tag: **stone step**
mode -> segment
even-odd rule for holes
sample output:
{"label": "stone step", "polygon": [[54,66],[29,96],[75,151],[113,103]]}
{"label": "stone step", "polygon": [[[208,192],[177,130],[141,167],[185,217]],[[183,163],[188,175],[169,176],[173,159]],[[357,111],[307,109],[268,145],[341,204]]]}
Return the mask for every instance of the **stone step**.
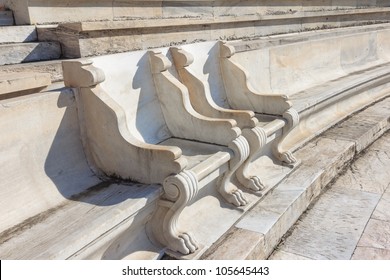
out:
{"label": "stone step", "polygon": [[387,98],[361,111],[313,140],[295,153],[296,157],[302,160],[302,165],[285,180],[280,183],[273,191],[268,194],[256,205],[237,223],[203,254],[202,259],[267,259],[284,236],[308,207],[322,192],[327,185],[331,182],[351,163],[354,158],[390,128],[389,120],[390,112],[390,98]]}
{"label": "stone step", "polygon": [[133,186],[107,183],[104,188],[100,185],[90,189],[89,192],[78,198],[67,202],[29,219],[28,230],[24,230],[23,224],[20,225],[20,230],[15,229],[3,233],[0,242],[0,258],[5,259],[120,259],[125,257],[130,258],[131,249],[127,251],[131,247],[138,249],[137,259],[156,259],[160,254],[160,249],[151,244],[144,231],[144,226],[154,209],[154,205],[160,194],[158,186],[148,186],[140,187],[135,184]]}
{"label": "stone step", "polygon": [[51,83],[63,81],[62,68],[62,60],[51,60],[49,61],[32,62],[19,64],[4,65],[0,65],[0,76],[4,74],[12,73],[29,72],[42,73],[46,73],[50,74],[51,79]]}
{"label": "stone step", "polygon": [[256,14],[235,16],[205,17],[194,18],[190,20],[186,17],[176,18],[130,19],[107,21],[94,21],[61,23],[56,31],[46,28],[38,30],[39,36],[51,41],[59,40],[62,44],[64,57],[71,58],[76,58],[143,49],[161,47],[199,41],[226,40],[232,40],[250,38],[295,32],[356,26],[365,26],[369,24],[377,24],[389,22],[390,8],[379,8],[337,10],[329,11],[304,12],[260,15]]}
{"label": "stone step", "polygon": [[388,152],[390,145],[390,133],[388,132],[365,150],[331,186],[327,189],[293,227],[269,259],[318,259],[339,260],[360,259],[389,259],[390,255],[389,229],[390,215],[389,199],[390,191],[390,174],[389,170],[390,158]]}
{"label": "stone step", "polygon": [[61,48],[59,43],[55,42],[37,42],[35,43],[22,43],[8,44],[0,45],[0,65],[14,64],[21,63],[37,61],[49,60],[56,59],[60,58],[61,54]]}
{"label": "stone step", "polygon": [[348,0],[331,1],[317,0],[312,4],[312,2],[303,4],[294,0],[272,1],[272,5],[267,2],[259,4],[255,1],[249,5],[246,1],[229,1],[221,5],[219,2],[202,0],[197,2],[195,6],[190,0],[158,1],[128,1],[99,0],[99,9],[96,9],[96,0],[66,0],[66,5],[54,4],[53,1],[44,1],[40,0],[39,5],[32,1],[9,1],[9,7],[14,10],[15,18],[17,24],[44,24],[56,22],[93,21],[117,21],[123,19],[134,19],[134,21],[165,18],[169,19],[176,18],[181,18],[185,20],[185,25],[190,24],[188,18],[197,19],[206,18],[210,20],[218,19],[230,18],[230,23],[247,18],[247,16],[257,16],[257,18],[277,17],[282,18],[290,16],[314,15],[323,16],[329,14],[362,13],[368,13],[375,8],[379,10],[384,9],[388,6],[388,1],[383,0],[379,1],[369,0],[364,1]]}
{"label": "stone step", "polygon": [[11,95],[14,96],[15,94],[18,95],[31,91],[38,91],[45,88],[51,84],[50,74],[40,73],[26,72],[28,73],[14,73],[2,74],[0,77],[0,98]]}
{"label": "stone step", "polygon": [[34,26],[0,26],[0,44],[9,43],[15,43],[30,42],[37,41],[37,36],[36,27]]}
{"label": "stone step", "polygon": [[331,37],[345,36],[354,34],[359,33],[367,32],[384,30],[389,28],[389,23],[383,23],[381,24],[376,24],[357,26],[342,27],[335,29],[327,29],[321,30],[321,29],[296,33],[296,32],[266,36],[262,36],[229,42],[229,46],[230,45],[234,46],[236,53],[255,50],[266,48],[278,45],[296,43],[308,40],[314,40],[325,39]]}
{"label": "stone step", "polygon": [[9,26],[14,25],[14,20],[12,11],[1,11],[0,9],[0,26]]}

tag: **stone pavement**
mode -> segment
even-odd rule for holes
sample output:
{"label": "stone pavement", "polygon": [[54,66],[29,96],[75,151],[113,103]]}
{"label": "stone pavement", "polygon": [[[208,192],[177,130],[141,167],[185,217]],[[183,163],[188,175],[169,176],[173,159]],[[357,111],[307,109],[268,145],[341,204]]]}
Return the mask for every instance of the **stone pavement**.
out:
{"label": "stone pavement", "polygon": [[277,260],[290,259],[329,259],[333,260],[340,259],[390,259],[390,132],[388,132],[362,153],[348,168],[319,198],[302,216],[285,236],[269,259]]}

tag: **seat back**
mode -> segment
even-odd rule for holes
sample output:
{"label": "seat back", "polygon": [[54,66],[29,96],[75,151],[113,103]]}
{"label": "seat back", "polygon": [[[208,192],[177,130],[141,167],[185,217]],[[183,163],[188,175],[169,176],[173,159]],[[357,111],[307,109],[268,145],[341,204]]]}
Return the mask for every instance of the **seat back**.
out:
{"label": "seat back", "polygon": [[224,108],[229,108],[226,95],[221,72],[219,58],[219,46],[218,42],[214,41],[206,42],[186,45],[181,46],[181,48],[194,56],[194,62],[189,66],[196,76],[208,85],[210,92],[211,96],[216,104]]}
{"label": "seat back", "polygon": [[122,107],[126,114],[126,118],[129,131],[139,140],[151,144],[157,144],[171,137],[171,134],[166,125],[154,85],[148,58],[146,51],[138,51],[97,57],[92,59],[94,66],[104,70],[106,79],[100,85],[110,96],[114,101]]}
{"label": "seat back", "polygon": [[388,54],[389,45],[385,43],[389,36],[390,29],[386,29],[378,31],[372,31],[334,37],[329,37],[322,39],[308,40],[276,46],[261,48],[249,51],[237,52],[231,59],[235,62],[243,66],[251,75],[249,79],[250,84],[260,93],[280,93],[291,95],[295,93],[326,82],[369,67],[389,61]]}

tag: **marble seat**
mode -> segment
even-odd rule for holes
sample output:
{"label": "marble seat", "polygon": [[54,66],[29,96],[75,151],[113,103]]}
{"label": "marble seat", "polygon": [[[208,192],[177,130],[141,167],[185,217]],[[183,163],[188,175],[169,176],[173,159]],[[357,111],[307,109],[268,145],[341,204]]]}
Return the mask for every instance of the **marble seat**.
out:
{"label": "marble seat", "polygon": [[[314,137],[352,113],[357,111],[374,102],[389,95],[390,69],[389,50],[390,28],[372,29],[358,33],[346,34],[345,33],[333,36],[318,36],[314,39],[300,40],[299,42],[282,44],[277,46],[255,47],[249,50],[245,50],[245,41],[237,41],[222,45],[222,71],[225,79],[229,84],[230,91],[229,95],[234,102],[233,107],[251,110],[263,115],[282,115],[275,109],[281,101],[264,103],[256,102],[254,97],[267,96],[271,98],[282,94],[286,96],[299,117],[299,124],[290,131],[281,144],[282,150],[295,150]],[[252,47],[256,44],[251,42]]]}
{"label": "marble seat", "polygon": [[[232,107],[229,99],[227,85],[222,76],[220,64],[219,42],[208,42],[169,48],[175,65],[176,75],[188,89],[193,107],[200,113],[209,117],[235,119],[239,127],[243,130],[243,134],[250,144],[250,155],[243,165],[239,168],[236,174],[238,179],[242,185],[262,195],[283,178],[297,165],[297,161],[289,151],[280,151],[279,143],[287,132],[297,123],[298,119],[290,118],[295,123],[290,123],[286,117],[291,111],[289,101],[285,97],[284,104],[284,117],[270,117],[258,116],[251,110],[240,110],[239,106]],[[282,112],[283,108],[278,108],[277,113]],[[290,124],[291,128],[287,129]]]}
{"label": "marble seat", "polygon": [[84,147],[90,164],[100,176],[113,177],[148,184],[162,184],[163,194],[152,217],[147,226],[150,239],[174,251],[184,254],[194,253],[200,247],[194,236],[181,226],[180,219],[181,211],[196,200],[200,189],[207,186],[215,186],[226,201],[238,207],[246,204],[247,200],[242,191],[238,189],[234,180],[236,171],[249,155],[249,146],[236,122],[231,119],[221,119],[205,117],[194,110],[189,101],[188,91],[168,70],[171,65],[168,59],[158,51],[139,51],[98,57],[87,60],[63,61],[64,79],[66,86],[75,88]]}

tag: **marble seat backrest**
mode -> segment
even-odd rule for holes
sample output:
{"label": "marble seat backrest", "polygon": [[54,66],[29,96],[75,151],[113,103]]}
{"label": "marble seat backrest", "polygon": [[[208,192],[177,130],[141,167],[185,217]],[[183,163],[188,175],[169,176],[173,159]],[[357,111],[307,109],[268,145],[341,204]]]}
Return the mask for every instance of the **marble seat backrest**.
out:
{"label": "marble seat backrest", "polygon": [[120,105],[126,113],[126,117],[128,128],[138,140],[151,144],[157,144],[171,137],[171,134],[166,125],[153,82],[153,80],[149,65],[149,59],[146,51],[138,51],[98,57],[92,59],[94,66],[104,70],[106,80],[100,84],[105,91],[110,94],[110,97]]}
{"label": "marble seat backrest", "polygon": [[210,42],[205,42],[193,44],[183,45],[180,48],[194,56],[194,59],[192,64],[188,66],[196,75],[200,79],[207,85],[206,90],[209,90],[211,96],[216,104],[221,107],[225,108],[229,108],[221,72],[219,60],[219,44],[215,40]]}
{"label": "marble seat backrest", "polygon": [[377,45],[378,57],[379,59],[387,62],[390,61],[390,31],[389,29],[386,29],[382,30],[378,30],[377,33],[377,41],[378,47]]}
{"label": "marble seat backrest", "polygon": [[309,40],[300,42],[236,53],[231,60],[241,65],[250,73],[249,82],[254,89],[261,93],[280,93],[291,95],[295,93],[340,77],[346,76],[350,73],[389,61],[385,54],[388,47],[385,42],[388,37],[389,30],[382,30],[328,38],[316,40]]}

